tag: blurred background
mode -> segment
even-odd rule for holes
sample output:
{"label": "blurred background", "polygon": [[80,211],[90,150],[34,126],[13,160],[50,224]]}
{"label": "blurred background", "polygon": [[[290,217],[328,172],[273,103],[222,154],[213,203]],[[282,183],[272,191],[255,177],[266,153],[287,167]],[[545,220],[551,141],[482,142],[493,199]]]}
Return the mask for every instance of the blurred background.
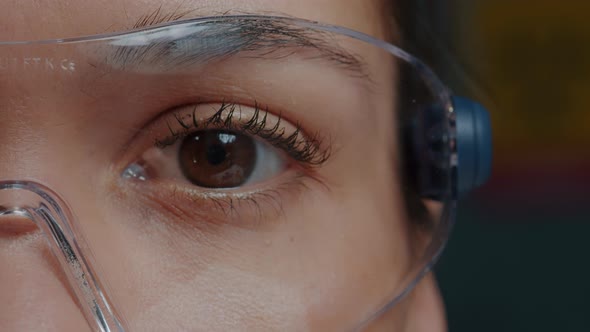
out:
{"label": "blurred background", "polygon": [[457,223],[446,251],[437,267],[437,275],[447,307],[450,331],[590,331],[590,1],[514,0],[416,0],[404,2],[401,20],[406,34],[406,47],[431,63],[455,92],[481,101],[490,110],[494,132],[494,161],[492,178],[487,186],[460,203]]}

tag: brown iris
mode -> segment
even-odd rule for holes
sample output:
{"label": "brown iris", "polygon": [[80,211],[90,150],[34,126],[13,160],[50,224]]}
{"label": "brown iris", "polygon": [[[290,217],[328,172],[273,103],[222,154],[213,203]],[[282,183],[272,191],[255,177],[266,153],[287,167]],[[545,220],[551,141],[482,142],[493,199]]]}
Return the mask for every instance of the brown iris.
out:
{"label": "brown iris", "polygon": [[195,185],[208,188],[230,188],[239,186],[245,183],[251,175],[256,163],[256,146],[253,138],[240,134],[222,130],[203,130],[194,133],[184,139],[180,147],[179,160],[180,167],[184,176]]}

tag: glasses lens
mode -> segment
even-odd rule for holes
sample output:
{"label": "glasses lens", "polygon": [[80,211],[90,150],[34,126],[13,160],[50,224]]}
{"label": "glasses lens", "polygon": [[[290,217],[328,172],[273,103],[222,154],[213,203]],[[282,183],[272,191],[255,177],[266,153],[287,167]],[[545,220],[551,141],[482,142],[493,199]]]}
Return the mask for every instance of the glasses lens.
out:
{"label": "glasses lens", "polygon": [[87,247],[81,249],[93,257],[98,278],[130,330],[284,330],[349,330],[361,325],[403,293],[431,262],[447,236],[452,208],[452,145],[448,101],[434,79],[401,50],[361,40],[348,31],[291,20],[248,17],[231,17],[187,22],[123,35],[53,44],[0,45],[2,94],[14,102],[1,104],[0,135],[5,143],[0,151],[3,180],[28,178],[46,185],[63,198]]}

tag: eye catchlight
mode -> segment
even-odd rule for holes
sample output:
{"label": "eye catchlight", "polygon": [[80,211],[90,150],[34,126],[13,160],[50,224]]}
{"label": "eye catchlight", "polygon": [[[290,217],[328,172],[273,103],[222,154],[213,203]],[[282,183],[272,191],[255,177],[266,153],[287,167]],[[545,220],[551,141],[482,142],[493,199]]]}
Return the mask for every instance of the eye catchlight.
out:
{"label": "eye catchlight", "polygon": [[[33,221],[67,277],[73,301],[93,331],[190,330],[219,331],[260,329],[286,331],[357,331],[368,327],[388,312],[426,275],[442,251],[453,223],[457,198],[484,184],[491,171],[491,133],[489,116],[480,104],[453,95],[422,62],[396,46],[349,29],[297,19],[265,16],[223,16],[185,20],[127,32],[68,39],[0,43],[0,85],[5,96],[22,102],[21,108],[0,100],[0,135],[5,143],[0,148],[0,224],[16,217]],[[18,275],[10,270],[1,272],[17,286],[27,266],[22,266]],[[47,305],[40,296],[29,303]]]}

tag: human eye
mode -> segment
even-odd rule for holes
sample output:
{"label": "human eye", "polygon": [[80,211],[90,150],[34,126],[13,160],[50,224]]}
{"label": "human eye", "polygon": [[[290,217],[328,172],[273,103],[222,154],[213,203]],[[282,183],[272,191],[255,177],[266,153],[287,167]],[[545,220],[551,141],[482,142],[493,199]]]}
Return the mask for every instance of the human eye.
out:
{"label": "human eye", "polygon": [[330,157],[330,148],[325,139],[320,133],[308,134],[300,124],[284,118],[280,112],[275,112],[254,102],[252,106],[228,102],[184,106],[163,114],[150,124],[141,134],[138,140],[152,143],[137,152],[138,157],[125,168],[122,178],[132,181],[137,189],[149,199],[169,211],[173,210],[190,215],[208,213],[207,219],[217,222],[231,221],[245,223],[277,215],[283,208],[283,200],[286,196],[295,195],[307,187],[309,181],[321,182],[318,170]]}

